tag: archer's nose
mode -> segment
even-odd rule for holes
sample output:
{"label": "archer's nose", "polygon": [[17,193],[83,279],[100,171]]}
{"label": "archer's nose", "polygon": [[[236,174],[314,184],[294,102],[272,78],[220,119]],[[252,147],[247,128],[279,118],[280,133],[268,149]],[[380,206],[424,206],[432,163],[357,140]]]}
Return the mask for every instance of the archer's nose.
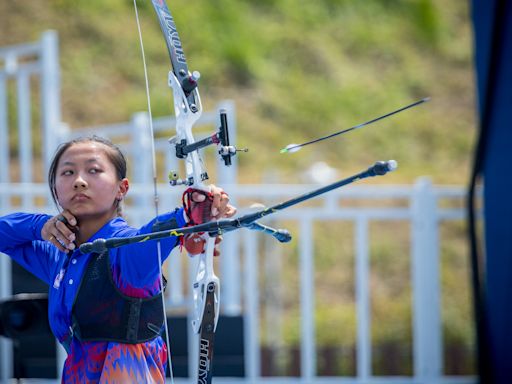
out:
{"label": "archer's nose", "polygon": [[81,177],[77,177],[74,182],[73,187],[75,190],[82,189],[87,187],[87,182],[83,179]]}

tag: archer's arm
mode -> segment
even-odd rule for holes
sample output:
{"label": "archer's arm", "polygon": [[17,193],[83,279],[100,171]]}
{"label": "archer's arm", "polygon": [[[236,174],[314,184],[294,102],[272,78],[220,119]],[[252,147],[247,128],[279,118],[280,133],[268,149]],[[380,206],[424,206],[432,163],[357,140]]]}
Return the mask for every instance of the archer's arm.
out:
{"label": "archer's arm", "polygon": [[0,218],[0,251],[6,254],[23,267],[49,285],[51,280],[51,266],[54,258],[50,255],[54,255],[57,250],[53,245],[43,240],[41,236],[41,230],[46,222],[51,216],[43,214],[13,213]]}

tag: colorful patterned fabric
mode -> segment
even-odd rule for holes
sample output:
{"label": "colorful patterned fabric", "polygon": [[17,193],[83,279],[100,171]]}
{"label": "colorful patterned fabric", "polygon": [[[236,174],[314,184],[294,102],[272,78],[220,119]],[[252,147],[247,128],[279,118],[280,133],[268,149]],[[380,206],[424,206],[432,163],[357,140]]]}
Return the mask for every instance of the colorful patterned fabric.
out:
{"label": "colorful patterned fabric", "polygon": [[64,383],[100,383],[104,384],[125,383],[164,383],[167,360],[167,352],[165,344],[160,337],[152,341],[141,344],[128,344],[97,342],[90,342],[80,343],[75,338],[71,345],[71,350],[65,364],[62,379]]}
{"label": "colorful patterned fabric", "polygon": [[[0,218],[0,250],[49,285],[49,321],[53,332],[59,341],[67,348],[68,354],[63,371],[63,383],[164,383],[165,371],[167,362],[166,347],[161,337],[145,343],[131,345],[112,342],[82,342],[70,334],[71,314],[73,303],[83,274],[90,259],[91,254],[82,254],[77,250],[70,254],[61,253],[55,246],[41,238],[41,229],[50,216],[39,214],[15,213]],[[146,242],[111,250],[109,256],[114,282],[123,294],[135,297],[151,297],[159,292],[159,277],[158,260],[155,242]],[[155,219],[139,229],[128,226],[124,219],[119,217],[110,221],[90,239],[131,236],[150,232]],[[182,208],[158,217],[158,221],[165,221],[175,218],[180,226],[185,226]],[[161,241],[162,257],[164,261],[178,241],[172,237]]]}

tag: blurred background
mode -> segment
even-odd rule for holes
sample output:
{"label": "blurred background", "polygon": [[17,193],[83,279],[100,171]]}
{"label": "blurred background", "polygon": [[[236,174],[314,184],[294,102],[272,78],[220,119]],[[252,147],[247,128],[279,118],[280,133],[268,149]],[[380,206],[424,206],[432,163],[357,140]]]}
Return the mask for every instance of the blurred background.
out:
{"label": "blurred background", "polygon": [[[270,240],[258,238],[259,294],[259,369],[262,376],[300,376],[304,336],[300,298],[303,268],[311,273],[315,290],[315,376],[358,376],[362,357],[358,353],[358,331],[356,254],[367,254],[370,268],[366,282],[369,292],[370,373],[376,377],[415,376],[412,278],[416,267],[410,256],[422,224],[409,218],[414,192],[426,185],[432,196],[451,196],[433,209],[455,212],[447,222],[432,218],[435,227],[433,257],[441,263],[432,287],[440,289],[440,332],[442,339],[441,375],[471,378],[475,373],[475,348],[466,226],[462,211],[465,186],[469,179],[473,148],[477,135],[472,26],[468,1],[414,0],[256,0],[168,0],[187,56],[189,69],[201,72],[199,88],[205,110],[213,110],[221,100],[231,100],[236,109],[237,146],[249,148],[249,153],[239,155],[234,196],[243,212],[254,202],[274,203],[291,194],[359,172],[378,160],[397,159],[399,171],[363,182],[368,187],[338,196],[330,209],[342,212],[328,221],[316,216],[305,230],[293,214],[274,224],[287,227],[298,236],[290,247],[276,245]],[[61,119],[71,131],[129,121],[134,113],[147,109],[142,62],[132,1],[120,0],[90,0],[82,2],[67,0],[0,0],[0,47],[38,41],[45,30],[55,30],[59,36]],[[138,2],[149,74],[153,116],[163,118],[173,113],[172,95],[167,85],[168,53],[150,1]],[[425,97],[432,99],[427,103],[357,131],[307,147],[294,154],[279,154],[287,144],[304,142],[369,120]],[[10,98],[8,108],[9,145],[12,164],[9,168],[10,183],[20,182],[23,171],[14,160],[20,157],[16,98]],[[363,238],[349,209],[396,209],[394,221],[368,220]],[[299,240],[310,228],[314,270],[300,262],[304,244]],[[45,183],[44,164],[34,163],[33,182]],[[34,153],[42,152],[41,133],[34,129]],[[19,201],[12,197],[2,213],[18,210]],[[35,107],[30,116],[35,127],[41,119],[41,112]],[[307,206],[324,212],[332,202]],[[270,189],[281,190],[284,195],[261,195]],[[243,313],[242,309],[226,311],[235,317]],[[8,92],[16,93],[16,84],[7,84]],[[239,298],[245,309],[249,299]],[[170,309],[181,314],[179,304]],[[366,240],[368,250],[357,242]],[[31,102],[38,104],[37,93]],[[239,261],[244,269],[248,261]]]}
{"label": "blurred background", "polygon": [[[401,169],[381,183],[411,183],[419,175],[430,175],[436,184],[462,184],[468,179],[471,148],[475,138],[475,100],[471,26],[467,1],[446,2],[433,0],[382,0],[362,1],[325,0],[311,1],[279,0],[246,1],[235,0],[195,1],[175,0],[171,5],[191,70],[201,72],[200,88],[204,109],[211,109],[221,99],[232,99],[236,103],[238,119],[238,146],[250,148],[251,153],[240,157],[240,183],[261,183],[271,168],[283,182],[298,182],[304,170],[317,161],[324,161],[345,175],[377,159],[397,159]],[[142,65],[132,2],[123,0],[77,2],[62,0],[3,0],[0,4],[0,44],[7,45],[37,40],[43,30],[54,29],[59,33],[62,80],[62,119],[73,128],[126,121],[133,112],[146,109]],[[141,1],[139,6],[149,71],[154,116],[167,116],[172,109],[171,96],[166,81],[169,64],[168,55],[150,1]],[[429,103],[367,128],[304,150],[297,156],[282,156],[278,150],[290,143],[300,143],[365,121],[427,96],[432,97]]]}

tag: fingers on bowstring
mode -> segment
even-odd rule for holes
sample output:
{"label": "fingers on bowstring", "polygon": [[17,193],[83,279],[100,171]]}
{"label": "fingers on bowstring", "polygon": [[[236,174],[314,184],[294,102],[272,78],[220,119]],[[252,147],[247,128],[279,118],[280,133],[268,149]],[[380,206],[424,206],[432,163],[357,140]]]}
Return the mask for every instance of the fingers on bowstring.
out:
{"label": "fingers on bowstring", "polygon": [[229,217],[233,215],[236,210],[229,203],[230,200],[228,194],[220,188],[216,188],[212,190],[213,199],[212,208],[212,216],[216,219],[224,217]]}
{"label": "fingers on bowstring", "polygon": [[49,230],[51,235],[49,241],[55,245],[62,251],[74,250],[76,246],[75,247],[74,241],[76,240],[76,236],[75,232],[78,232],[78,227],[70,225],[74,222],[76,225],[76,220],[72,214],[68,211],[64,211],[64,212],[56,216],[53,221],[53,228]]}
{"label": "fingers on bowstring", "polygon": [[66,210],[65,210],[58,216],[58,220],[61,221],[70,226],[73,227],[77,226],[77,222],[75,217],[72,215],[70,211]]}

